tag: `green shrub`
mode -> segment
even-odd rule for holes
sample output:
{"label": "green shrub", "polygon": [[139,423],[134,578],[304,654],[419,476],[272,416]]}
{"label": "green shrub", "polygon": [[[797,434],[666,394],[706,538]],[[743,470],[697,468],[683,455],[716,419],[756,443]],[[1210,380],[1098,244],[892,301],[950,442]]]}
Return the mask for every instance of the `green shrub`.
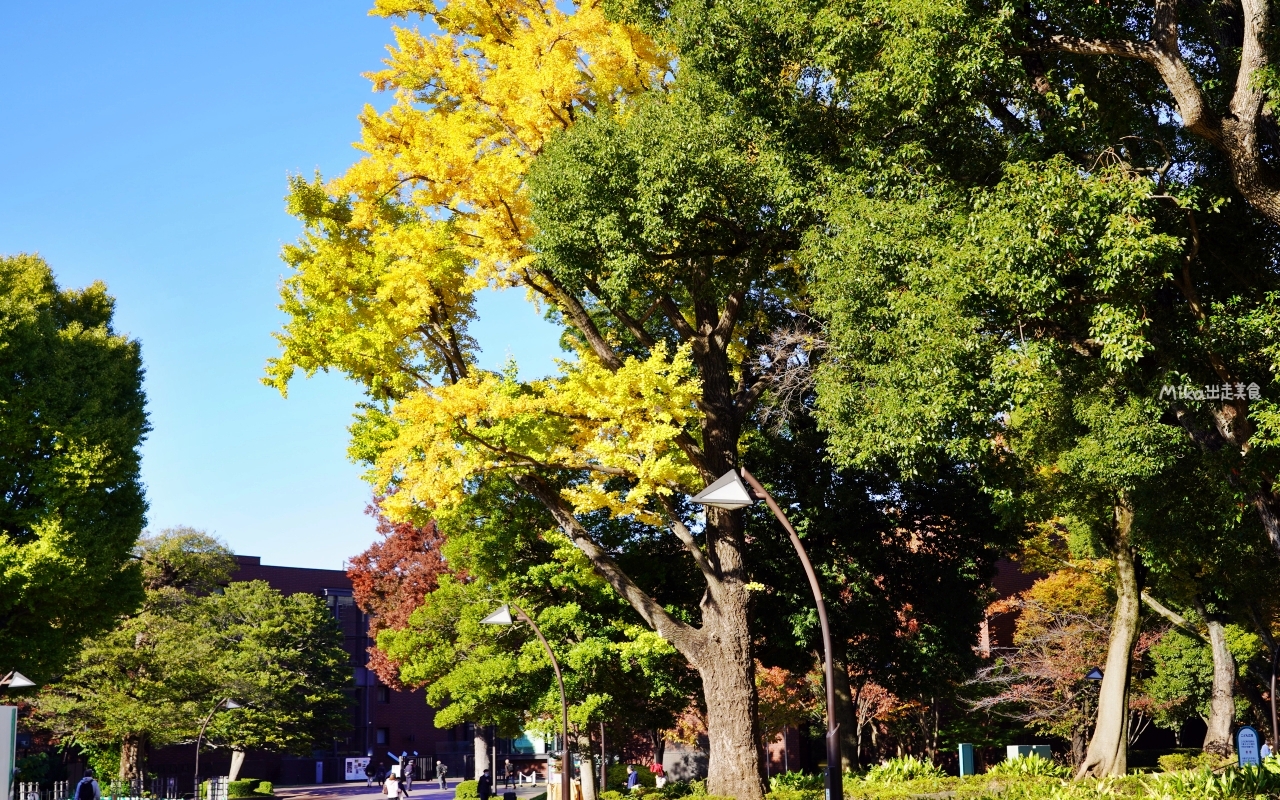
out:
{"label": "green shrub", "polygon": [[621,792],[613,790],[603,791],[599,796],[600,800],[622,800],[623,796]]}
{"label": "green shrub", "polygon": [[781,788],[770,791],[766,795],[766,800],[823,800],[825,793],[825,789],[803,789]]}
{"label": "green shrub", "polygon": [[242,779],[227,783],[227,794],[228,800],[232,800],[236,798],[256,798],[266,796],[273,796],[273,786],[271,782],[258,779]]}
{"label": "green shrub", "polygon": [[788,771],[782,774],[772,776],[769,780],[770,790],[776,792],[782,790],[825,790],[824,776],[820,774],[812,774]]}
{"label": "green shrub", "polygon": [[467,780],[459,783],[456,788],[455,796],[455,800],[478,800],[479,796],[478,791],[478,782],[474,780]]}
{"label": "green shrub", "polygon": [[944,776],[942,770],[930,762],[908,755],[903,757],[890,759],[882,764],[874,766],[868,771],[865,780],[869,782],[883,782],[887,783],[907,781],[923,778],[939,778]]}
{"label": "green shrub", "polygon": [[[614,787],[619,787],[619,791],[625,793],[627,778],[627,763],[609,765],[607,772],[607,786]],[[654,774],[645,765],[634,764],[635,769],[639,776],[639,784],[644,787],[653,788],[657,785]]]}
{"label": "green shrub", "polygon": [[668,781],[665,786],[655,790],[655,795],[667,800],[677,800],[694,795],[705,795],[705,783],[698,781],[691,782],[685,781]]}
{"label": "green shrub", "polygon": [[1006,760],[997,764],[989,769],[986,774],[993,777],[1007,777],[1011,778],[1030,777],[1041,777],[1064,778],[1070,777],[1071,772],[1070,768],[1055,763],[1034,753],[1020,757]]}
{"label": "green shrub", "polygon": [[1165,772],[1172,772],[1208,768],[1212,769],[1231,763],[1235,760],[1229,757],[1225,758],[1213,754],[1200,751],[1186,751],[1170,753],[1160,756],[1157,760],[1161,770]]}

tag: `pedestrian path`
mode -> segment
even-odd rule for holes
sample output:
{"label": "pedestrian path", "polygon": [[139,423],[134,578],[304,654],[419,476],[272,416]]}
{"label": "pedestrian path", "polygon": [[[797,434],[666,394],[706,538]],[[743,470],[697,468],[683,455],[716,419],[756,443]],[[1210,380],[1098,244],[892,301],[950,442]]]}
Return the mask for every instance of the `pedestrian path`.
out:
{"label": "pedestrian path", "polygon": [[[364,782],[348,782],[350,783],[301,785],[295,786],[277,786],[274,790],[276,796],[285,800],[386,800],[378,786],[367,787]],[[457,780],[450,780],[448,789],[440,790],[437,783],[415,781],[413,790],[409,796],[409,800],[453,800],[457,784]],[[546,792],[546,786],[523,786],[517,789],[505,789],[499,786],[497,790],[499,799],[505,791],[515,791],[520,800],[525,800]]]}

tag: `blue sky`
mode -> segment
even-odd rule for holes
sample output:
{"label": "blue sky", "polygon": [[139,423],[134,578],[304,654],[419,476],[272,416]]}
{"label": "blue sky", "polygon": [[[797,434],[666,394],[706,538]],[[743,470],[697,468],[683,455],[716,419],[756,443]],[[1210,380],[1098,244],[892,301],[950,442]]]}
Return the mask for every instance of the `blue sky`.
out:
{"label": "blue sky", "polygon": [[[257,382],[283,316],[274,308],[284,267],[276,254],[299,230],[282,206],[288,173],[338,173],[358,156],[349,144],[360,137],[356,115],[365,103],[386,104],[359,74],[377,67],[391,38],[390,21],[366,16],[367,0],[238,0],[29,3],[0,0],[0,253],[40,252],[66,287],[103,279],[117,300],[117,329],[142,340],[152,432],[142,452],[152,531],[182,523],[214,532],[242,553],[262,556],[267,563],[336,568],[374,539],[372,522],[363,514],[370,492],[345,456],[346,429],[358,390],[335,374],[297,382],[286,400]],[[557,335],[516,292],[483,296],[474,332],[484,349],[481,365],[495,368],[514,355],[525,375],[552,371]]]}

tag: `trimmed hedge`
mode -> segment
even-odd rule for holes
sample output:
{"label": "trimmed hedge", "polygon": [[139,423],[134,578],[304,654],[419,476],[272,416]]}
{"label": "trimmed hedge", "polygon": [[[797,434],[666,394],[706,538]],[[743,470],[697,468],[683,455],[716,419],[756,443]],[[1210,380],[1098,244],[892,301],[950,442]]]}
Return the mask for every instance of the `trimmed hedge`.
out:
{"label": "trimmed hedge", "polygon": [[242,779],[227,783],[227,794],[228,800],[240,798],[258,798],[266,796],[273,796],[273,782],[257,779]]}
{"label": "trimmed hedge", "polygon": [[467,780],[459,783],[456,788],[455,796],[455,800],[478,800],[478,781],[474,780]]}

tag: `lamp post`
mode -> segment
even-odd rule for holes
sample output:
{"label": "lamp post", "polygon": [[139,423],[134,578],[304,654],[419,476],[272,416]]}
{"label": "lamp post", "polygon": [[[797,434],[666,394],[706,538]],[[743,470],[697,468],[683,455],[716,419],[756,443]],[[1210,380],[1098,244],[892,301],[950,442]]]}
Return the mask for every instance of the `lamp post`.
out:
{"label": "lamp post", "polygon": [[[17,707],[10,705],[0,706],[0,797],[8,798],[12,791],[16,761],[17,721]],[[15,670],[0,677],[0,688],[5,690],[35,687],[35,683]]]}
{"label": "lamp post", "polygon": [[815,601],[822,632],[824,648],[824,676],[825,680],[828,730],[826,736],[826,749],[828,765],[825,778],[826,800],[838,800],[843,797],[841,753],[839,737],[839,725],[835,717],[835,711],[833,647],[825,605],[815,571],[799,538],[791,524],[774,499],[747,469],[741,468],[741,475],[735,470],[731,470],[691,499],[693,503],[730,510],[746,508],[762,498],[787,532],[805,570]]}
{"label": "lamp post", "polygon": [[[568,708],[561,671],[553,652],[536,622],[519,607],[513,604],[500,606],[500,608],[481,620],[481,624],[510,626],[517,620],[527,623],[536,634],[550,660],[557,679],[562,708],[563,741],[561,783],[561,792],[562,800],[571,800],[570,778],[572,767],[572,763],[569,753],[569,739]],[[516,613],[514,620],[511,612],[512,608]]]}
{"label": "lamp post", "polygon": [[198,800],[199,788],[199,760],[201,743],[205,730],[218,710],[225,708],[229,710],[243,707],[239,703],[229,698],[222,698],[216,702],[214,706],[204,719],[198,733],[195,752],[194,793]]}

